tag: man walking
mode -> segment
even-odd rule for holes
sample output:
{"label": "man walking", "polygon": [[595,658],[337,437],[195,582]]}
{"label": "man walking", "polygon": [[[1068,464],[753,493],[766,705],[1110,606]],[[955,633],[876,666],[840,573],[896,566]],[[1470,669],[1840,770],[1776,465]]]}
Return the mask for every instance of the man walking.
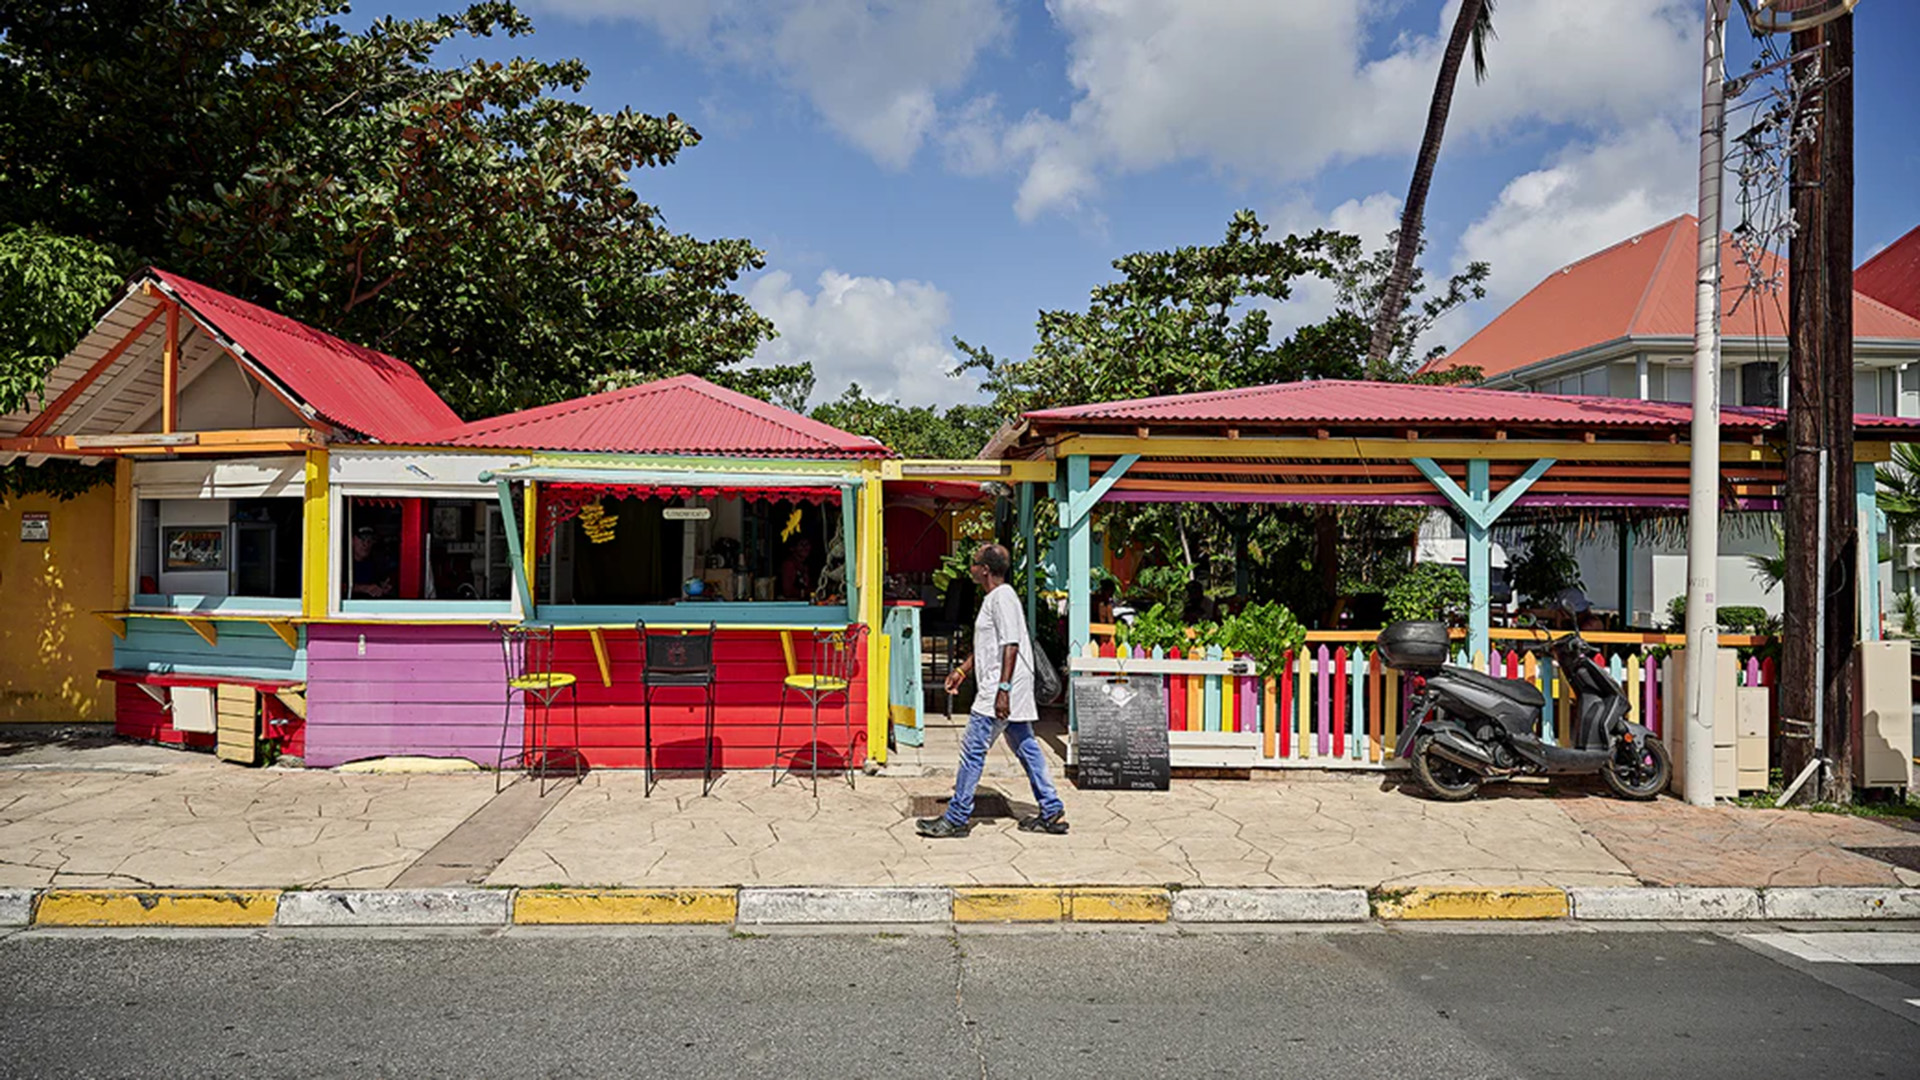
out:
{"label": "man walking", "polygon": [[968,573],[985,595],[974,628],[972,656],[945,679],[949,695],[957,691],[970,671],[975,675],[978,690],[971,708],[953,795],[943,817],[918,820],[917,831],[928,838],[962,837],[970,833],[975,790],[983,772],[987,750],[1001,732],[1026,771],[1040,812],[1018,823],[1023,831],[1063,834],[1068,831],[1063,804],[1049,777],[1044,754],[1031,726],[1038,718],[1034,692],[1036,655],[1018,599],[1009,583],[1009,552],[995,543],[978,548]]}

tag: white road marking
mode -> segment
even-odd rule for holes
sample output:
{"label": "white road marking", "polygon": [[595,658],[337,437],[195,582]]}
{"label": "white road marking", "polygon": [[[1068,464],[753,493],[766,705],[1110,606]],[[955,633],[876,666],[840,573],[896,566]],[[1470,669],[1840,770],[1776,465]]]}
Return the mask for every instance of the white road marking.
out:
{"label": "white road marking", "polygon": [[1812,963],[1878,964],[1901,965],[1920,964],[1920,932],[1834,931],[1826,932],[1790,933],[1778,932],[1741,935]]}

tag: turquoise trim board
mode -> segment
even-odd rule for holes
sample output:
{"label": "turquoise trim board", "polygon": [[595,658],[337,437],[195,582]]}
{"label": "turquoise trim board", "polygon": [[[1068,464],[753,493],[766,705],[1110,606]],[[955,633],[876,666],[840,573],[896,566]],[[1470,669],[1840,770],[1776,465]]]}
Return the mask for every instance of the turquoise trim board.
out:
{"label": "turquoise trim board", "polygon": [[307,651],[303,634],[301,649],[289,650],[283,641],[266,626],[246,622],[221,623],[218,637],[219,645],[210,645],[190,627],[176,620],[129,619],[126,638],[114,642],[113,664],[116,670],[171,674],[191,674],[239,678],[300,681],[305,679]]}
{"label": "turquoise trim board", "polygon": [[416,617],[452,616],[484,621],[514,618],[515,611],[512,601],[478,600],[384,600],[350,599],[341,601],[340,608],[341,615],[382,615]]}
{"label": "turquoise trim board", "polygon": [[810,605],[802,602],[771,602],[691,602],[657,605],[540,605],[536,611],[536,621],[557,626],[627,624],[643,619],[651,624],[674,625],[715,623],[719,625],[770,625],[803,629],[844,627],[850,623],[842,605]]}
{"label": "turquoise trim board", "polygon": [[132,610],[176,614],[213,614],[279,616],[297,616],[301,614],[301,601],[297,599],[246,597],[213,597],[189,594],[139,594],[133,597]]}

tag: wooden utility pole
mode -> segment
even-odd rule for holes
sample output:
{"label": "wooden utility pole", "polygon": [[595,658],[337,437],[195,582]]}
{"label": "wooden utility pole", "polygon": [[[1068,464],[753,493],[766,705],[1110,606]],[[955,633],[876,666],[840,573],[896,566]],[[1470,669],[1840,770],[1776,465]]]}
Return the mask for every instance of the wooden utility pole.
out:
{"label": "wooden utility pole", "polygon": [[[1817,150],[1821,159],[1825,247],[1826,304],[1820,328],[1828,389],[1825,443],[1828,453],[1828,532],[1825,615],[1825,754],[1832,762],[1832,786],[1824,795],[1828,801],[1850,803],[1854,786],[1852,764],[1856,737],[1852,729],[1850,662],[1863,628],[1858,625],[1858,544],[1872,540],[1859,536],[1854,472],[1853,257],[1853,15],[1847,14],[1817,29],[1824,40],[1821,62],[1825,81],[1821,95],[1822,113]],[[1877,401],[1868,411],[1880,412]]]}
{"label": "wooden utility pole", "polygon": [[[1848,14],[1824,25],[1792,34],[1792,50],[1809,58],[1795,65],[1795,78],[1820,80],[1813,105],[1815,137],[1796,152],[1791,169],[1791,209],[1797,228],[1789,244],[1789,440],[1785,523],[1787,571],[1782,651],[1780,758],[1785,776],[1796,777],[1815,751],[1813,717],[1821,716],[1820,754],[1832,762],[1832,782],[1818,797],[1849,802],[1852,790],[1851,758],[1856,739],[1851,727],[1850,661],[1858,639],[1856,571],[1859,537],[1856,522],[1853,441],[1854,384],[1852,311],[1853,177],[1852,15]],[[1801,799],[1812,799],[1819,785],[1803,786]],[[1823,563],[1821,501],[1826,506]]]}
{"label": "wooden utility pole", "polygon": [[[1818,609],[1819,499],[1822,483],[1820,456],[1828,413],[1824,403],[1828,390],[1822,359],[1821,313],[1826,310],[1826,250],[1820,146],[1824,132],[1812,147],[1802,146],[1789,163],[1789,209],[1797,228],[1790,236],[1788,258],[1789,328],[1788,359],[1788,436],[1784,517],[1784,600],[1777,756],[1787,781],[1797,778],[1814,756],[1814,721],[1821,692],[1819,664],[1823,632]],[[1811,57],[1793,65],[1793,79],[1812,80],[1821,60]],[[1792,49],[1798,53],[1819,30],[1793,34]],[[1800,801],[1811,801],[1817,793],[1817,783],[1801,786]]]}

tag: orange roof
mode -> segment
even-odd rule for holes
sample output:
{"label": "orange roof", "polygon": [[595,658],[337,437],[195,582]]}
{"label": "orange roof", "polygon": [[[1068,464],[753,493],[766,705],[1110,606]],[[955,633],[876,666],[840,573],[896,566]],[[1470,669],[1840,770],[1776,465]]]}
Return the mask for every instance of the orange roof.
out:
{"label": "orange roof", "polygon": [[1920,319],[1920,225],[1856,268],[1854,276],[1854,289],[1909,316]]}
{"label": "orange roof", "polygon": [[[1694,331],[1694,287],[1698,223],[1693,215],[1683,215],[1555,271],[1457,349],[1434,363],[1433,367],[1478,366],[1488,377],[1627,338],[1691,338]],[[1787,325],[1786,260],[1770,253],[1763,256],[1763,268],[1783,283],[1778,294],[1744,297],[1738,259],[1729,234],[1722,233],[1722,336],[1784,338]],[[1854,299],[1855,339],[1920,340],[1920,320],[1856,291]]]}

